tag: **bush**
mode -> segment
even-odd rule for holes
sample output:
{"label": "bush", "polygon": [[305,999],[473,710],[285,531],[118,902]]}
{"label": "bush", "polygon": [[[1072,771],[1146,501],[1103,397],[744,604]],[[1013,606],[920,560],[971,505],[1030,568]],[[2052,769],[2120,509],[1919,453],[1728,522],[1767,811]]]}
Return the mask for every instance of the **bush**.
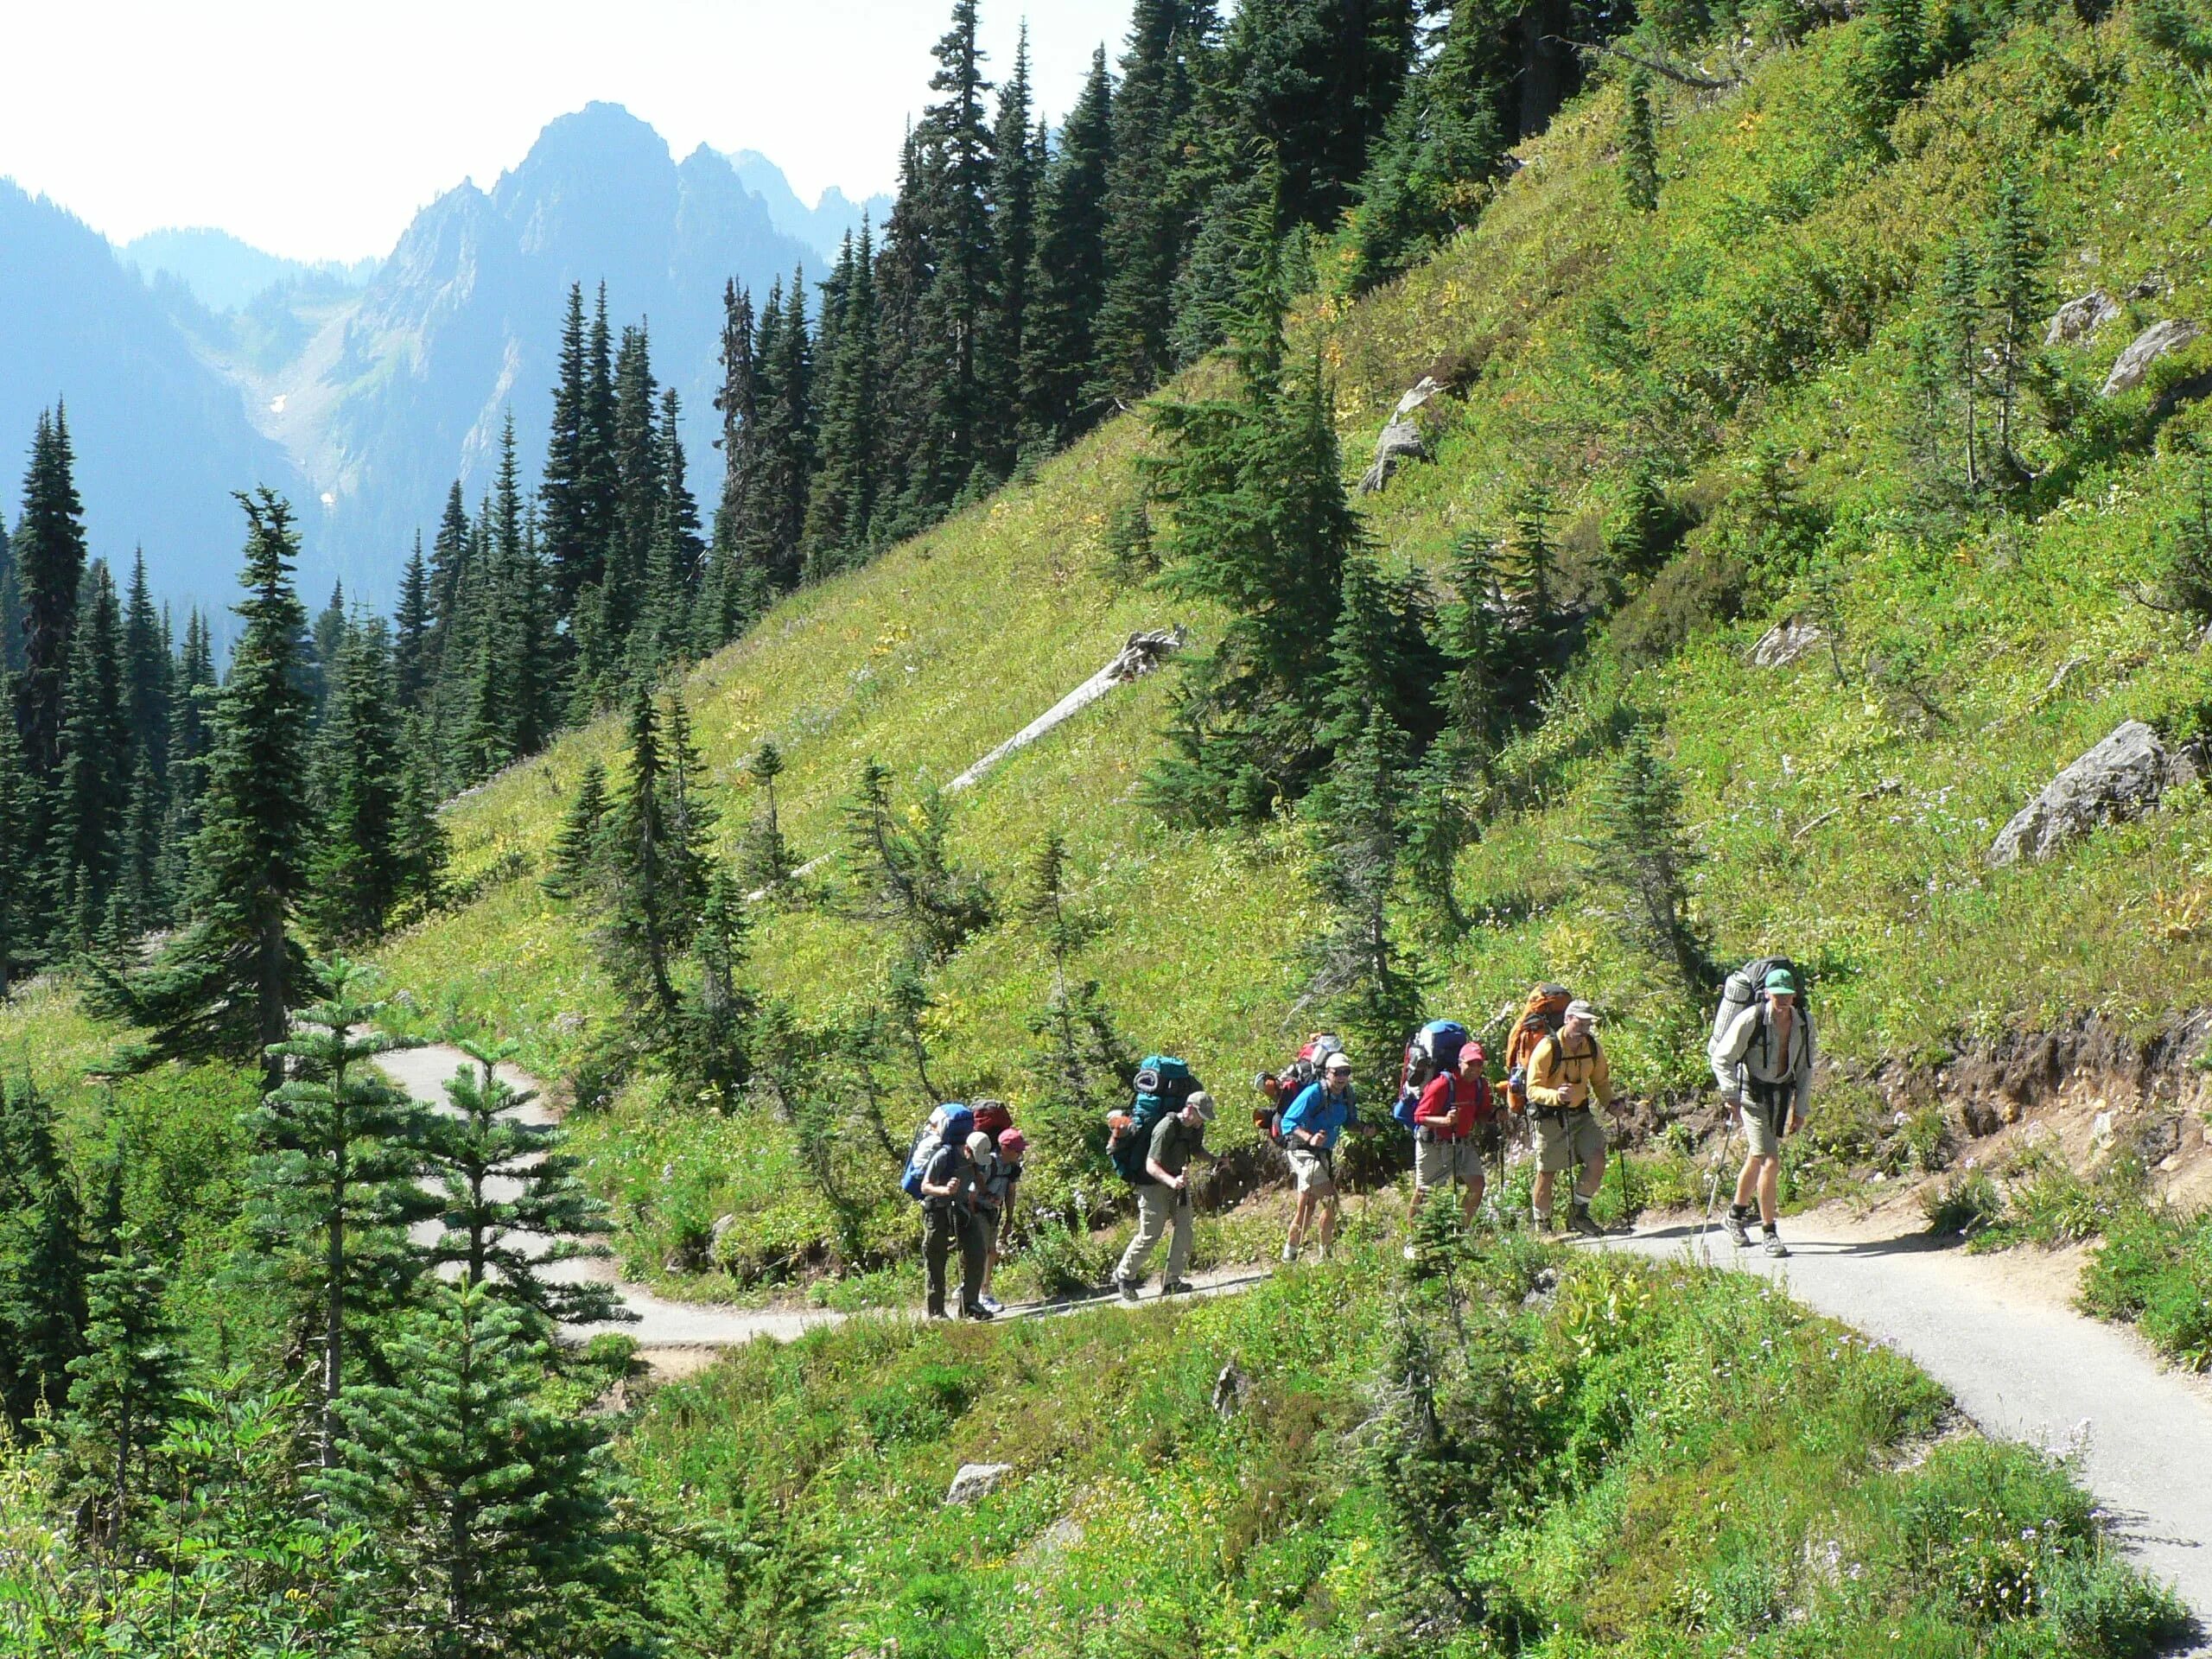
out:
{"label": "bush", "polygon": [[2104,1243],[2085,1273],[2080,1298],[2085,1309],[2103,1318],[2136,1321],[2152,1344],[2177,1363],[2193,1370],[2212,1370],[2212,1215],[2185,1218],[2169,1211],[2137,1205],[2126,1210],[2112,1222]]}
{"label": "bush", "polygon": [[1731,554],[1701,549],[1678,557],[1665,567],[1643,591],[1623,608],[1612,624],[1610,640],[1616,653],[1630,664],[1656,664],[1669,659],[1696,634],[1739,615],[1746,567]]}
{"label": "bush", "polygon": [[2005,1202],[1995,1181],[1985,1169],[1965,1169],[1953,1175],[1940,1186],[1923,1189],[1920,1201],[1930,1233],[1968,1236],[2001,1221]]}

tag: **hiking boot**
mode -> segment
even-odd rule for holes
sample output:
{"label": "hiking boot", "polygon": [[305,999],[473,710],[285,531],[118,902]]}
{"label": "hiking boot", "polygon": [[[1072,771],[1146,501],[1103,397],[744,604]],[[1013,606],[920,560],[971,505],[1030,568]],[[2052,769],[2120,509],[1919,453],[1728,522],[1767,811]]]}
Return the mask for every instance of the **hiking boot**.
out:
{"label": "hiking boot", "polygon": [[978,1298],[978,1305],[988,1313],[995,1316],[1005,1312],[1003,1304],[993,1295],[987,1294]]}
{"label": "hiking boot", "polygon": [[1185,1278],[1166,1281],[1161,1287],[1161,1295],[1177,1295],[1192,1294],[1195,1287],[1192,1282]]}
{"label": "hiking boot", "polygon": [[1586,1205],[1577,1205],[1571,1210],[1570,1226],[1574,1232],[1585,1237],[1596,1238],[1604,1236],[1605,1230],[1596,1223]]}
{"label": "hiking boot", "polygon": [[1530,1213],[1533,1230],[1541,1234],[1547,1234],[1554,1230],[1554,1217],[1552,1212],[1533,1210]]}
{"label": "hiking boot", "polygon": [[1770,1225],[1766,1230],[1764,1253],[1771,1258],[1786,1258],[1791,1254],[1780,1237],[1777,1230]]}
{"label": "hiking boot", "polygon": [[1747,1227],[1750,1213],[1738,1206],[1732,1205],[1725,1214],[1724,1224],[1732,1243],[1738,1249],[1749,1249],[1751,1241]]}
{"label": "hiking boot", "polygon": [[988,1322],[995,1317],[991,1311],[982,1306],[979,1302],[967,1306],[963,1311],[963,1318],[974,1321]]}
{"label": "hiking boot", "polygon": [[1134,1303],[1140,1299],[1141,1281],[1117,1277],[1116,1283],[1119,1294],[1123,1300]]}
{"label": "hiking boot", "polygon": [[1296,1243],[1287,1241],[1282,1249],[1281,1260],[1285,1263],[1294,1263],[1299,1259],[1300,1247]]}

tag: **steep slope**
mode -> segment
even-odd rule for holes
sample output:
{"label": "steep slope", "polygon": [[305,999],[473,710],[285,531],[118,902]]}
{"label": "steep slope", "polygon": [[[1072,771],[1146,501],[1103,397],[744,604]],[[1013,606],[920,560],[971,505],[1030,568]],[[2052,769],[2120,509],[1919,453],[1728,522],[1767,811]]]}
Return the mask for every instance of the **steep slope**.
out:
{"label": "steep slope", "polygon": [[[2147,1031],[2199,995],[2211,823],[2194,787],[2144,823],[2104,829],[2048,863],[1991,870],[1982,856],[1997,828],[2055,771],[2128,715],[2184,741],[2199,730],[2205,675],[2184,624],[2139,603],[2193,488],[2177,448],[2205,418],[2183,391],[2205,354],[2185,350],[2133,392],[2100,397],[2104,374],[2140,326],[2212,309],[2192,240],[2212,204],[2212,146],[2179,69],[2113,24],[2094,34],[2062,16],[2018,23],[1938,80],[1885,131],[1859,101],[1869,25],[1836,27],[1754,66],[1741,87],[1666,104],[1659,211],[1626,211],[1615,155],[1621,87],[1599,86],[1533,144],[1477,228],[1390,290],[1305,320],[1332,376],[1348,452],[1364,448],[1400,391],[1433,367],[1463,388],[1434,421],[1433,463],[1410,466],[1363,509],[1376,545],[1445,581],[1451,543],[1470,530],[1505,535],[1532,481],[1555,500],[1561,591],[1586,612],[1585,651],[1501,764],[1497,810],[1459,872],[1462,901],[1483,923],[1462,939],[1409,933],[1438,1006],[1492,1020],[1536,976],[1563,976],[1605,1003],[1618,1074],[1653,1096],[1695,1082],[1700,1014],[1624,931],[1618,898],[1586,875],[1584,842],[1611,810],[1606,770],[1627,728],[1647,720],[1681,778],[1695,846],[1693,912],[1723,958],[1783,944],[1814,964],[1829,1050],[1847,1065],[1828,1091],[1805,1173],[1852,1165],[1886,1133],[1887,1107],[1851,1077],[1886,1058],[1938,1059],[1975,1040],[2094,1008]],[[802,855],[836,845],[838,804],[861,757],[881,757],[906,789],[946,779],[1093,671],[1131,627],[1216,621],[1105,580],[1100,543],[1146,438],[1124,419],[1001,496],[854,575],[794,598],[688,685],[734,839],[750,808],[741,762],[766,736],[787,755],[779,801]],[[1315,918],[1294,827],[1212,836],[1167,830],[1135,804],[1169,690],[1158,677],[1114,696],[960,798],[953,846],[1007,889],[1046,830],[1067,834],[1085,898],[1108,921],[1085,963],[1140,1046],[1179,1049],[1222,1085],[1279,1057],[1302,1021],[1297,948]],[[580,918],[542,897],[533,880],[579,765],[613,748],[603,727],[495,781],[451,811],[469,903],[389,951],[429,1016],[465,1014],[519,1036],[541,1070],[572,1066],[613,1007]],[[1957,475],[1955,411],[1920,365],[1943,249],[1986,238],[1994,180],[2011,166],[2025,179],[2046,307],[2099,282],[2126,313],[2081,344],[2052,347],[2019,421],[2020,486],[1973,495]],[[591,1130],[641,1259],[698,1262],[715,1217],[734,1213],[721,1254],[747,1270],[830,1249],[832,1233],[774,1121],[696,1116],[643,1086]],[[1031,1095],[1027,1023],[1046,985],[1038,943],[1010,923],[974,941],[939,976],[928,1026],[945,1090]],[[825,906],[763,916],[753,936],[760,978],[819,1014],[870,1000],[887,946],[879,930]],[[1637,563],[1612,554],[1637,459],[1656,466],[1673,527]],[[1747,650],[1778,616],[1819,604],[1838,645],[1781,671],[1753,667]],[[855,1143],[853,1179],[875,1191],[880,1156]]]}
{"label": "steep slope", "polygon": [[842,237],[857,233],[866,215],[880,232],[892,206],[891,197],[877,193],[855,204],[837,186],[828,187],[810,208],[798,197],[783,172],[769,157],[752,149],[728,152],[727,158],[746,188],[761,200],[778,231],[806,243],[826,267],[835,261]]}
{"label": "steep slope", "polygon": [[141,279],[118,264],[107,241],[59,207],[0,179],[0,508],[12,523],[23,460],[38,411],[66,400],[92,553],[127,567],[134,548],[143,546],[152,583],[166,596],[220,602],[233,590],[240,522],[229,493],[261,483],[297,493],[301,479],[280,448],[256,433],[221,374],[197,357]]}
{"label": "steep slope", "polygon": [[117,250],[123,262],[147,276],[167,275],[184,283],[200,304],[215,312],[238,312],[272,287],[304,278],[323,278],[359,288],[372,277],[379,262],[372,257],[348,264],[332,261],[308,262],[270,254],[217,228],[163,228],[137,237]]}

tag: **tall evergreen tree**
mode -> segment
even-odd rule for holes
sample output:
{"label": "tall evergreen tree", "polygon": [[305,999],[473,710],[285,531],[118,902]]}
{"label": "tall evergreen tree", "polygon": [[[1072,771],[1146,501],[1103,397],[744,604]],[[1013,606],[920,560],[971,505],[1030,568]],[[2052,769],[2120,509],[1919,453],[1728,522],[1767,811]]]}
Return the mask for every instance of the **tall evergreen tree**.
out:
{"label": "tall evergreen tree", "polygon": [[334,583],[331,596],[323,610],[315,615],[302,670],[313,699],[315,719],[321,721],[336,682],[339,661],[343,653],[350,629],[341,583]]}
{"label": "tall evergreen tree", "polygon": [[142,551],[136,556],[123,626],[123,671],[126,719],[134,748],[149,758],[156,780],[166,778],[170,719],[172,665],[162,617],[152,599]]}
{"label": "tall evergreen tree", "polygon": [[693,610],[702,588],[704,547],[696,502],[688,485],[686,461],[681,436],[681,404],[677,390],[671,385],[662,390],[658,437],[660,514],[653,536],[647,575],[646,607],[652,649],[649,660],[654,670],[689,656],[694,635]]}
{"label": "tall evergreen tree", "polygon": [[299,1009],[296,1035],[271,1047],[272,1059],[292,1062],[292,1075],[268,1091],[249,1122],[259,1148],[250,1168],[249,1225],[264,1259],[283,1264],[301,1291],[321,1350],[319,1380],[321,1463],[328,1471],[340,1461],[339,1396],[349,1377],[348,1345],[365,1317],[389,1307],[415,1268],[404,1236],[407,1225],[436,1213],[438,1204],[416,1180],[431,1127],[425,1109],[374,1067],[376,1056],[413,1045],[378,1029],[384,1005],[372,999],[370,974],[340,957],[315,964],[329,995]]}
{"label": "tall evergreen tree", "polygon": [[658,423],[658,386],[652,370],[647,329],[642,323],[624,328],[615,368],[614,455],[619,495],[618,524],[605,576],[608,616],[615,631],[613,643],[619,646],[640,620],[654,539],[662,524],[664,459]]}
{"label": "tall evergreen tree", "polygon": [[151,753],[142,748],[137,753],[120,833],[118,875],[109,899],[108,931],[118,940],[135,939],[167,925],[171,917],[171,893],[162,840],[167,823],[165,791],[155,772]]}
{"label": "tall evergreen tree", "polygon": [[474,585],[469,567],[473,551],[474,537],[460,482],[456,480],[451,486],[434,539],[429,574],[432,639],[429,673],[434,681],[449,674],[454,664],[465,660],[464,641],[469,620],[463,613],[463,596]]}
{"label": "tall evergreen tree", "polygon": [[82,1353],[86,1316],[82,1211],[60,1157],[53,1102],[27,1077],[0,1083],[0,1401],[11,1423],[20,1428],[39,1410],[59,1413],[67,1398],[69,1363]]}
{"label": "tall evergreen tree", "polygon": [[168,798],[163,838],[163,887],[173,902],[186,896],[190,885],[191,852],[202,823],[202,798],[213,729],[210,715],[218,695],[210,635],[205,615],[195,607],[189,614],[175,664]]}
{"label": "tall evergreen tree", "polygon": [[403,915],[410,906],[434,906],[440,901],[449,850],[448,838],[438,816],[439,798],[435,778],[435,761],[420,716],[407,716],[403,723],[397,823],[393,842]]}
{"label": "tall evergreen tree", "polygon": [[622,482],[619,427],[620,413],[606,283],[599,283],[586,350],[583,404],[585,532],[598,552],[591,572],[594,580],[605,584],[605,558],[621,531]]}
{"label": "tall evergreen tree", "polygon": [[[20,582],[4,518],[0,518],[0,678],[18,672],[22,665],[23,631],[24,622]],[[12,721],[12,705],[5,711]]]}
{"label": "tall evergreen tree", "polygon": [[753,449],[758,435],[753,312],[749,295],[733,280],[726,283],[720,357],[721,380],[714,404],[721,423],[717,447],[722,452],[723,481],[712,526],[712,623],[700,643],[709,651],[735,638],[743,620],[757,607],[762,596],[748,581],[744,550],[753,544],[759,463]]}
{"label": "tall evergreen tree", "polygon": [[123,1057],[135,1069],[172,1058],[260,1060],[270,1087],[281,1079],[278,1062],[263,1057],[287,1033],[289,1010],[306,1001],[314,981],[304,953],[289,931],[304,896],[310,830],[305,789],[308,709],[297,674],[303,614],[290,579],[297,547],[288,504],[266,489],[238,498],[249,526],[242,580],[247,596],[236,609],[245,625],[217,706],[188,899],[188,925],[149,967],[123,976],[104,969],[93,988],[93,1005],[149,1033]]}
{"label": "tall evergreen tree", "polygon": [[592,540],[594,507],[586,499],[595,481],[593,477],[594,434],[589,430],[588,360],[582,284],[572,283],[568,296],[547,454],[541,482],[542,524],[546,556],[551,568],[558,613],[563,620],[572,613],[581,591],[597,581],[604,548]]}
{"label": "tall evergreen tree", "polygon": [[610,907],[601,930],[615,976],[632,1002],[648,1019],[665,1020],[677,1008],[671,965],[683,942],[671,871],[676,855],[667,810],[666,773],[661,720],[649,690],[641,686],[634,696],[629,723],[629,773],[627,791],[611,815],[604,843]]}
{"label": "tall evergreen tree", "polygon": [[1023,347],[1027,333],[1036,242],[1038,196],[1047,156],[1033,125],[1027,30],[1023,23],[1012,70],[1001,87],[991,138],[992,161],[987,204],[991,236],[993,289],[988,323],[982,346],[984,421],[982,457],[995,476],[1011,473],[1020,448],[1029,437],[1020,401]]}
{"label": "tall evergreen tree", "polygon": [[495,1300],[488,1286],[438,1287],[385,1350],[392,1384],[350,1387],[341,1405],[343,1460],[321,1478],[334,1517],[372,1530],[391,1571],[383,1577],[385,1627],[419,1635],[438,1659],[504,1659],[506,1655],[581,1652],[576,1636],[615,1582],[611,1511],[598,1452],[608,1433],[594,1418],[545,1404],[540,1393],[552,1356],[522,1313]]}
{"label": "tall evergreen tree", "polygon": [[1065,443],[1090,424],[1097,407],[1088,389],[1099,378],[1094,328],[1108,280],[1104,245],[1107,187],[1112,142],[1112,85],[1103,47],[1094,55],[1090,75],[1060,130],[1058,148],[1044,171],[1039,188],[1035,247],[1023,330],[1020,400],[1030,431],[1051,443]]}
{"label": "tall evergreen tree", "polygon": [[713,865],[713,833],[720,815],[702,790],[706,769],[693,736],[689,713],[679,687],[671,687],[663,709],[662,764],[669,833],[668,891],[677,942],[687,942],[704,905]]}
{"label": "tall evergreen tree", "polygon": [[31,936],[41,916],[30,890],[37,875],[37,848],[29,841],[29,787],[20,741],[11,711],[0,709],[0,999],[4,999],[11,988],[16,968],[33,956]]}
{"label": "tall evergreen tree", "polygon": [[832,282],[825,291],[824,318],[836,315],[835,347],[822,364],[819,454],[810,489],[805,531],[805,573],[816,581],[857,563],[869,540],[879,483],[878,334],[871,235],[865,218],[857,245],[848,236]]}
{"label": "tall evergreen tree", "polygon": [[795,271],[788,293],[780,283],[772,287],[762,316],[755,384],[760,431],[756,445],[758,489],[753,497],[753,538],[747,552],[768,594],[787,592],[798,584],[814,450],[813,365],[805,315],[802,274]]}
{"label": "tall evergreen tree", "polygon": [[727,869],[713,872],[693,944],[698,970],[696,988],[685,1002],[677,1059],[695,1085],[727,1110],[735,1106],[752,1075],[753,1027],[760,1009],[758,995],[746,980],[749,926],[745,897]]}
{"label": "tall evergreen tree", "polygon": [[323,782],[324,817],[311,867],[303,918],[315,938],[328,948],[376,938],[406,892],[397,839],[400,831],[399,716],[393,705],[390,652],[383,620],[371,619],[352,630],[337,666],[335,683],[320,741],[327,772]]}
{"label": "tall evergreen tree", "polygon": [[[20,514],[10,543],[22,612],[21,668],[16,678],[16,715],[35,796],[53,782],[60,767],[65,696],[71,644],[86,565],[83,508],[73,479],[73,455],[62,408],[39,416],[23,487]],[[34,825],[35,831],[45,829],[42,817]],[[42,801],[34,798],[35,813],[42,808]]]}
{"label": "tall evergreen tree", "polygon": [[48,891],[52,896],[53,942],[57,949],[85,946],[99,933],[121,861],[123,830],[130,792],[130,739],[123,680],[121,617],[116,591],[105,561],[92,563],[72,639],[60,772],[51,798]]}
{"label": "tall evergreen tree", "polygon": [[412,712],[423,707],[429,680],[428,651],[432,617],[429,582],[418,531],[409,561],[404,569],[393,618],[395,696],[402,709]]}
{"label": "tall evergreen tree", "polygon": [[580,1160],[565,1150],[563,1131],[538,1109],[535,1091],[517,1090],[499,1075],[499,1066],[513,1058],[514,1046],[461,1043],[474,1065],[460,1068],[444,1086],[450,1111],[432,1122],[428,1154],[428,1175],[442,1196],[442,1234],[430,1252],[435,1262],[456,1268],[459,1281],[524,1313],[537,1335],[551,1338],[559,1325],[632,1319],[611,1282],[566,1279],[552,1271],[561,1262],[608,1259],[612,1253],[600,1239],[610,1228],[606,1205],[587,1190],[579,1177]]}
{"label": "tall evergreen tree", "polygon": [[2048,293],[2040,271],[2044,240],[2033,211],[2024,176],[2016,162],[2002,170],[1993,188],[1986,224],[1983,271],[1988,294],[1986,338],[1995,358],[1991,372],[1997,413],[1996,449],[1998,461],[2017,479],[2025,476],[2026,469],[2017,455],[2015,444],[2021,389],[2048,310]]}
{"label": "tall evergreen tree", "polygon": [[1713,977],[1708,953],[1689,913],[1689,876],[1701,861],[1683,817],[1679,781],[1653,746],[1648,729],[1637,725],[1605,782],[1607,806],[1596,836],[1586,842],[1592,874],[1620,894],[1619,920],[1630,936],[1674,973],[1687,998],[1701,1001]]}
{"label": "tall evergreen tree", "polygon": [[550,896],[574,901],[595,893],[602,870],[603,837],[609,810],[605,768],[598,760],[588,760],[580,777],[575,797],[563,816],[562,826],[556,836],[550,867],[540,885]]}
{"label": "tall evergreen tree", "polygon": [[60,1427],[67,1478],[64,1495],[75,1504],[80,1530],[116,1553],[137,1517],[150,1507],[150,1455],[182,1407],[186,1365],[181,1334],[167,1311],[168,1274],[147,1247],[137,1225],[126,1222],[118,1230],[88,1281],[85,1351],[69,1363],[68,1408]]}
{"label": "tall evergreen tree", "polygon": [[747,765],[748,774],[760,799],[741,840],[738,855],[739,875],[757,895],[779,896],[791,881],[796,866],[780,828],[774,782],[785,768],[780,752],[772,741],[763,740]]}
{"label": "tall evergreen tree", "polygon": [[1639,66],[1632,71],[1626,82],[1619,148],[1621,156],[1623,199],[1634,212],[1647,213],[1657,209],[1660,188],[1656,124],[1651,98],[1650,73]]}

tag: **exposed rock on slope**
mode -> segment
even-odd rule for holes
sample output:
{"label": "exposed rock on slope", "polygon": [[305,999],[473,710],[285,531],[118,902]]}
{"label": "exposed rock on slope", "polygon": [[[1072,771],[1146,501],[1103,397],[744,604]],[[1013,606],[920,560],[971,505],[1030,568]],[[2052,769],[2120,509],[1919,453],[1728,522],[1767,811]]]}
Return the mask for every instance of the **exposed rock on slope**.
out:
{"label": "exposed rock on slope", "polygon": [[1986,856],[1993,866],[2010,865],[2022,859],[2042,860],[2101,823],[2139,818],[2153,809],[2167,785],[2185,772],[2193,776],[2193,764],[2170,755],[2154,731],[2141,721],[2128,721],[2063,770],[2001,830]]}

